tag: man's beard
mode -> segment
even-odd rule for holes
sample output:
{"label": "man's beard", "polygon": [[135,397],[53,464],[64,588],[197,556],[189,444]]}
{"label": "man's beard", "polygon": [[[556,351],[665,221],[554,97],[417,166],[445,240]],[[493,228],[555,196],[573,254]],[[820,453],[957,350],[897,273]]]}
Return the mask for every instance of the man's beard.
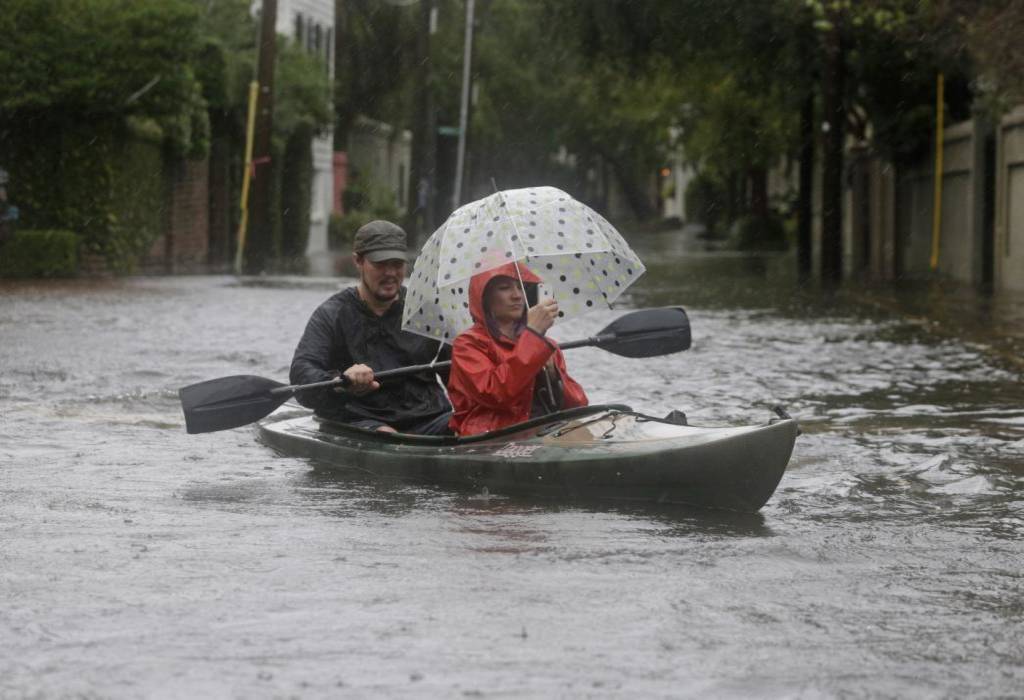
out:
{"label": "man's beard", "polygon": [[[399,298],[401,289],[401,285],[399,284],[397,279],[391,278],[393,279],[381,280],[376,289],[372,290],[371,293],[376,300],[382,302],[386,302],[393,301]],[[394,282],[396,290],[393,294],[388,294],[382,291],[383,285]]]}

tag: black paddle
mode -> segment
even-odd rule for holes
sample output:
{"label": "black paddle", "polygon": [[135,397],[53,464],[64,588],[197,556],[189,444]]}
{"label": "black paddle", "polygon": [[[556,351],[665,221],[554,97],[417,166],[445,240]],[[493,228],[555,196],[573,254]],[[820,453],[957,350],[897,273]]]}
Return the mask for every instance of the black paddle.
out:
{"label": "black paddle", "polygon": [[[250,375],[235,375],[193,384],[179,390],[188,433],[206,433],[243,426],[265,417],[299,391],[347,384],[348,380],[343,376],[320,382],[303,385],[285,385],[269,379]],[[633,311],[614,321],[596,335],[588,338],[560,344],[562,349],[592,346],[626,357],[635,358],[660,356],[686,350],[691,346],[690,324],[685,311],[680,306]],[[451,363],[447,361],[399,368],[374,373],[375,379],[380,380],[447,368]]]}

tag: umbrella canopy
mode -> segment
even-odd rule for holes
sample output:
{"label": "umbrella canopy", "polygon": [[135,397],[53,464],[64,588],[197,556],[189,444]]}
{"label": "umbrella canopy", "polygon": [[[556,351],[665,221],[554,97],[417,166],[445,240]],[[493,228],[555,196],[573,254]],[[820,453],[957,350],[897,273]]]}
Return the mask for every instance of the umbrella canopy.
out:
{"label": "umbrella canopy", "polygon": [[540,296],[554,298],[559,304],[560,316],[578,315],[594,308],[609,307],[646,269],[607,219],[556,187],[536,187],[498,192],[457,209],[424,245],[409,281],[403,319],[403,329],[449,343],[472,324],[467,295],[471,276],[511,261],[520,261],[541,278]]}

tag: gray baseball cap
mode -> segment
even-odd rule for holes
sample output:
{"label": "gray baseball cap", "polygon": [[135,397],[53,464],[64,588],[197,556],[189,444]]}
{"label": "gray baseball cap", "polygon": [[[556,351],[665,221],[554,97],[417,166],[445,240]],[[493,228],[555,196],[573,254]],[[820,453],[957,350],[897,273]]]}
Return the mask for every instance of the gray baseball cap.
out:
{"label": "gray baseball cap", "polygon": [[357,230],[354,240],[353,252],[362,255],[372,262],[378,262],[395,259],[408,260],[407,251],[407,234],[402,228],[391,222],[380,220],[375,220],[364,225]]}

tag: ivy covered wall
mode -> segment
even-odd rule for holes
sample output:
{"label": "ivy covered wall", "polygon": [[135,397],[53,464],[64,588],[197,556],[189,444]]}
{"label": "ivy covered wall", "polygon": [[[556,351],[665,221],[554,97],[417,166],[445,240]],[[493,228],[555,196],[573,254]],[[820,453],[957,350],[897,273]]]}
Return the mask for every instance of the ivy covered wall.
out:
{"label": "ivy covered wall", "polygon": [[47,128],[36,122],[27,128],[8,127],[0,140],[0,160],[11,175],[9,197],[21,210],[20,229],[66,229],[78,234],[83,252],[104,256],[111,271],[128,272],[162,232],[160,205],[164,194],[162,149],[159,140],[141,130],[122,125],[118,128],[111,126],[70,122],[49,124]]}
{"label": "ivy covered wall", "polygon": [[[10,173],[9,198],[21,211],[20,229],[59,229],[75,232],[88,259],[103,259],[108,270],[122,274],[137,269],[141,261],[148,268],[176,272],[178,260],[224,265],[231,256],[240,190],[248,85],[254,73],[256,27],[249,0],[165,0],[143,3],[132,0],[6,0],[0,19],[0,64],[5,67],[0,85],[0,165]],[[276,64],[271,238],[262,250],[246,250],[274,267],[283,258],[302,257],[308,235],[311,167],[308,140],[331,122],[330,81],[323,63],[280,36]],[[220,145],[208,160],[212,135]]]}

